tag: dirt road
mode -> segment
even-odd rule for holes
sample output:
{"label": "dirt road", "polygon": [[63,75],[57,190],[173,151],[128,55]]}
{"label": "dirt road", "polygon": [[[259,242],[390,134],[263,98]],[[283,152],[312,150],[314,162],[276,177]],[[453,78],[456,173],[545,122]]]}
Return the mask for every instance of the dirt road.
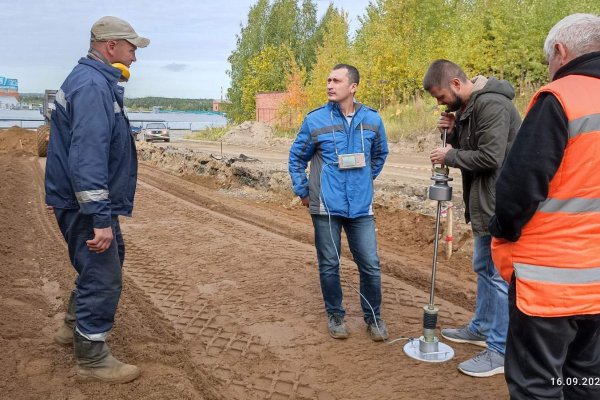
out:
{"label": "dirt road", "polygon": [[[169,147],[188,149],[192,149],[214,155],[218,157],[229,157],[243,155],[271,162],[287,163],[289,151],[289,147],[282,142],[275,146],[258,145],[254,146],[210,141],[190,140],[174,137],[170,143],[156,143],[156,145],[164,148]],[[431,183],[431,165],[428,160],[428,152],[413,153],[401,150],[401,145],[395,144],[390,144],[391,151],[386,162],[384,170],[378,180],[383,180],[387,183],[397,182],[408,183],[418,183],[426,187]],[[451,174],[457,179],[452,185],[455,191],[461,191],[460,172],[452,168]],[[432,149],[437,143],[432,139],[429,145]]]}
{"label": "dirt road", "polygon": [[[0,363],[0,397],[10,399],[208,399],[212,398],[249,399],[499,399],[508,397],[502,376],[479,380],[459,374],[455,365],[480,350],[474,346],[453,344],[455,359],[443,364],[427,364],[412,360],[403,353],[404,340],[391,344],[374,343],[368,338],[360,313],[358,296],[349,286],[358,286],[356,268],[346,254],[343,263],[345,305],[351,337],[345,341],[332,340],[327,333],[311,236],[310,218],[302,208],[238,197],[170,175],[142,164],[133,218],[121,220],[127,249],[124,271],[125,285],[115,328],[109,340],[115,354],[142,367],[142,377],[127,385],[75,384],[71,350],[52,343],[51,336],[60,323],[64,301],[75,277],[54,218],[43,209],[43,165],[28,150],[27,134],[19,132],[21,146],[13,145],[0,130],[0,170],[4,171],[0,187],[0,217],[4,223],[0,235]],[[383,271],[383,314],[392,338],[421,335],[422,306],[427,303],[431,255],[432,219],[418,214],[380,207],[376,210]],[[440,262],[437,301],[441,311],[438,324],[448,326],[466,323],[472,306],[475,286],[470,269],[468,251],[460,252],[449,262]]]}

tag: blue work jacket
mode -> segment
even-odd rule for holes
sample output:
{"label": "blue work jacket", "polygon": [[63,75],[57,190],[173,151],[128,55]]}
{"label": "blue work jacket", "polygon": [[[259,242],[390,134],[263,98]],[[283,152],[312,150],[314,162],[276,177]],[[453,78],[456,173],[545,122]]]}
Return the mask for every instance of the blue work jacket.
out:
{"label": "blue work jacket", "polygon": [[[387,139],[381,118],[376,111],[359,103],[355,103],[355,112],[350,125],[337,104],[331,102],[307,114],[296,138],[290,150],[288,166],[294,193],[302,198],[310,197],[309,211],[311,214],[332,215],[349,218],[355,218],[373,214],[372,206],[373,194],[373,181],[381,171],[388,153]],[[363,168],[349,169],[340,169],[338,163],[338,155],[360,153],[364,154],[366,164]],[[310,160],[310,172],[307,178],[306,170]]]}
{"label": "blue work jacket", "polygon": [[111,216],[120,215],[130,216],[132,212],[136,185],[138,165],[134,138],[123,107],[124,88],[117,84],[121,74],[121,70],[89,58],[82,58],[67,78],[56,95],[55,108],[51,117],[51,128],[46,167],[45,183],[47,204],[56,208],[69,209],[78,209],[82,213],[93,217],[94,228],[105,228],[111,225]]}

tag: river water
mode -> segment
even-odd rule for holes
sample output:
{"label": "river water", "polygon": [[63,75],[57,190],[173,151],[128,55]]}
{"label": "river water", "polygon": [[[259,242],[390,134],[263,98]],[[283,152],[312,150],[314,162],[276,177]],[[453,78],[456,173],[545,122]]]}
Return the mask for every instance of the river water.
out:
{"label": "river water", "polygon": [[[214,113],[190,112],[161,112],[157,113],[135,112],[129,112],[128,115],[132,125],[137,126],[145,125],[146,122],[153,121],[164,121],[173,130],[200,130],[209,127],[221,127],[226,125],[227,121],[223,115]],[[44,123],[42,114],[37,110],[8,110],[0,109],[0,128],[7,128],[15,125],[21,127],[33,130]]]}

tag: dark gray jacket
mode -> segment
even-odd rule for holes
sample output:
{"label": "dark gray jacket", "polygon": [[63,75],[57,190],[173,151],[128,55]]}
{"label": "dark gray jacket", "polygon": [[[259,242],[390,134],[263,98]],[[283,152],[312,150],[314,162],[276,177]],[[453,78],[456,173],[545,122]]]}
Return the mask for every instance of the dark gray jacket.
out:
{"label": "dark gray jacket", "polygon": [[475,77],[475,88],[464,110],[457,112],[455,130],[448,136],[448,141],[454,148],[448,152],[445,158],[445,165],[461,169],[463,185],[463,196],[465,204],[465,217],[467,222],[471,222],[474,236],[481,236],[489,234],[488,223],[494,213],[495,205],[495,184],[501,168],[521,124],[521,118],[512,101],[516,93],[507,81],[494,78]]}

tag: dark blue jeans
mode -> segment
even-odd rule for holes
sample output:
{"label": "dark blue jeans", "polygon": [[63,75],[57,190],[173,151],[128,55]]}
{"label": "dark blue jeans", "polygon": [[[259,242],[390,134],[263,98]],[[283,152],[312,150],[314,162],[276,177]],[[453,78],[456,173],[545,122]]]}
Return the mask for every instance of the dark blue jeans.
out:
{"label": "dark blue jeans", "polygon": [[54,212],[61,231],[67,243],[70,260],[78,275],[75,282],[76,326],[81,333],[88,335],[104,334],[111,330],[122,289],[122,268],[125,252],[124,244],[118,219],[115,215],[112,219],[113,241],[110,247],[104,252],[99,254],[88,249],[86,241],[94,238],[92,216],[80,214],[78,210],[62,209],[55,209]]}
{"label": "dark blue jeans", "polygon": [[378,317],[380,316],[381,292],[381,281],[380,264],[377,252],[377,247],[374,216],[367,216],[356,218],[346,218],[333,216],[329,217],[325,215],[311,215],[313,221],[315,236],[315,243],[319,268],[321,288],[327,313],[331,314],[346,315],[342,303],[342,291],[339,270],[339,258],[341,251],[341,233],[342,227],[346,234],[350,250],[358,267],[360,278],[360,291],[372,307],[373,311],[361,296],[361,306],[365,321],[373,320],[373,313]]}

